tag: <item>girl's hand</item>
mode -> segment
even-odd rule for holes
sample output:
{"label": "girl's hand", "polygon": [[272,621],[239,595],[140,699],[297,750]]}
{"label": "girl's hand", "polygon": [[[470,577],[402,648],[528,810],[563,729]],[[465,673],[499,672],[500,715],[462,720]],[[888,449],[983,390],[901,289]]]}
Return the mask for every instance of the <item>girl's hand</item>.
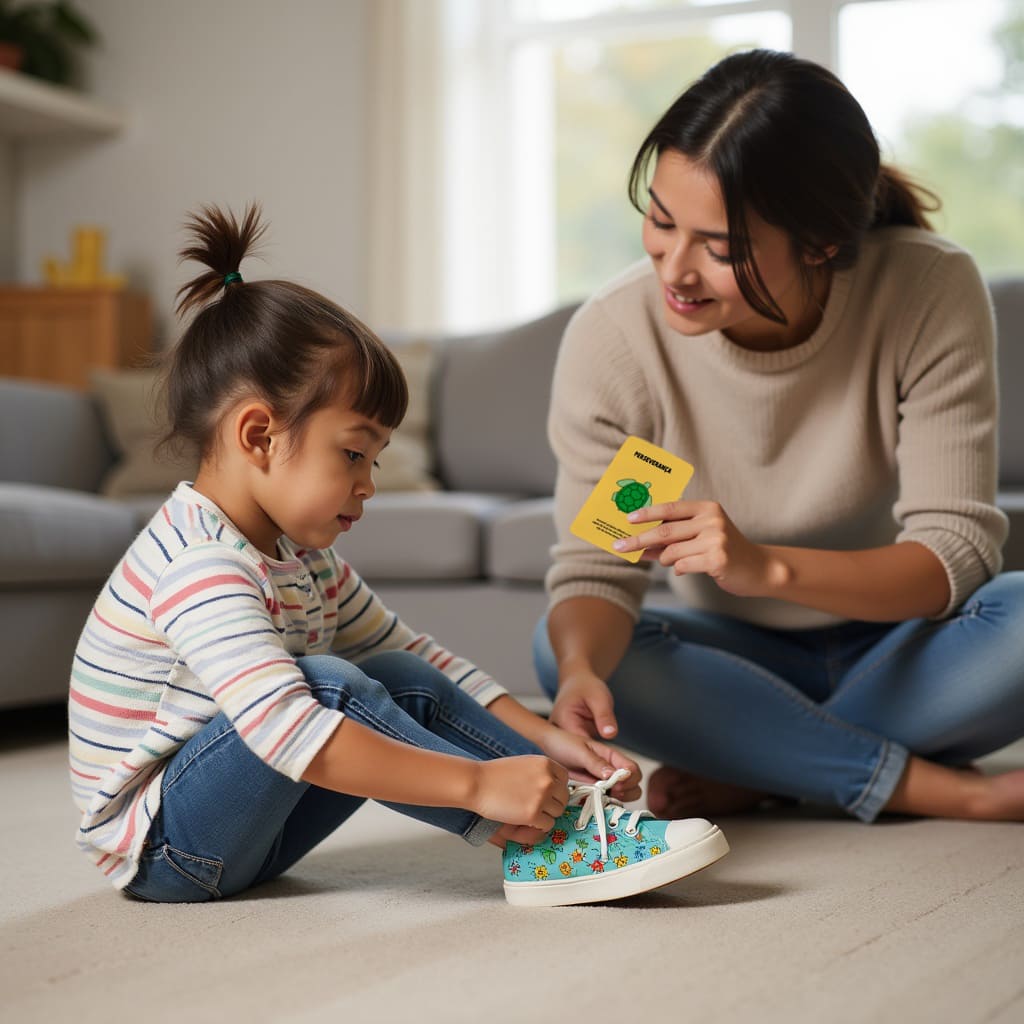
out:
{"label": "girl's hand", "polygon": [[548,729],[537,741],[544,752],[567,768],[571,777],[587,783],[607,779],[616,769],[625,768],[630,772],[629,777],[619,781],[610,791],[612,796],[624,802],[638,800],[641,795],[640,784],[642,773],[637,763],[622,753],[598,741],[566,731],[551,724]]}
{"label": "girl's hand", "polygon": [[590,671],[581,669],[561,679],[550,717],[551,723],[566,731],[586,738],[603,737],[610,739],[617,734],[617,724],[613,711],[613,698],[605,682]]}
{"label": "girl's hand", "polygon": [[680,500],[651,506],[632,513],[627,517],[633,524],[663,520],[660,524],[632,538],[626,538],[615,542],[616,551],[627,552],[644,549],[643,560],[656,561],[665,566],[672,566],[676,575],[703,573],[711,577],[722,590],[738,596],[767,596],[785,570],[764,546],[749,541],[732,522],[718,502]]}
{"label": "girl's hand", "polygon": [[568,773],[562,765],[543,755],[523,755],[473,763],[477,775],[467,808],[486,818],[520,828],[515,833],[531,837],[517,840],[521,842],[534,841],[553,827],[555,820],[565,808],[568,798]]}

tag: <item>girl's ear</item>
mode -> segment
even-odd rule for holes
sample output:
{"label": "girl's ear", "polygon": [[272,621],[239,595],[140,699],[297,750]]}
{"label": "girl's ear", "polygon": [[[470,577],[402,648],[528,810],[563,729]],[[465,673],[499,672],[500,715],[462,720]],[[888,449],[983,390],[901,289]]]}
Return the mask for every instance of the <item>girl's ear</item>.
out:
{"label": "girl's ear", "polygon": [[234,421],[234,440],[237,448],[246,460],[255,465],[262,467],[266,465],[272,448],[274,421],[273,414],[264,402],[253,401],[245,404],[236,411]]}
{"label": "girl's ear", "polygon": [[833,259],[836,255],[839,247],[835,245],[825,246],[820,255],[805,255],[804,259],[806,263],[812,266],[819,266]]}

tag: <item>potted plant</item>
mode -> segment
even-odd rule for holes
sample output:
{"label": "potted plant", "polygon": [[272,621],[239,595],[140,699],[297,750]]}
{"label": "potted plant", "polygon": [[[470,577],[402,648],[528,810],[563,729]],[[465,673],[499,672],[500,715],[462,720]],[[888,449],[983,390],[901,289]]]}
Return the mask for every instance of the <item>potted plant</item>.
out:
{"label": "potted plant", "polygon": [[5,66],[60,85],[67,85],[72,77],[74,47],[93,44],[98,37],[91,24],[66,0],[19,2],[15,0],[0,0],[0,66]]}

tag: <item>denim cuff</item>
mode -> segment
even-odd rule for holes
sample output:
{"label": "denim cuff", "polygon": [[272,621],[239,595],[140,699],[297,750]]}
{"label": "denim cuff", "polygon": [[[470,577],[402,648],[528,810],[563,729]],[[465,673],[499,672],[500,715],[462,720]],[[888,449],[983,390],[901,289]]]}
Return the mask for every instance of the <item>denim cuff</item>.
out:
{"label": "denim cuff", "polygon": [[477,816],[475,823],[463,834],[463,838],[472,846],[483,846],[501,826],[499,822]]}
{"label": "denim cuff", "polygon": [[902,777],[909,755],[908,749],[899,744],[888,741],[884,741],[879,759],[872,778],[854,803],[845,809],[862,821],[868,823],[873,821],[889,801],[896,786]]}

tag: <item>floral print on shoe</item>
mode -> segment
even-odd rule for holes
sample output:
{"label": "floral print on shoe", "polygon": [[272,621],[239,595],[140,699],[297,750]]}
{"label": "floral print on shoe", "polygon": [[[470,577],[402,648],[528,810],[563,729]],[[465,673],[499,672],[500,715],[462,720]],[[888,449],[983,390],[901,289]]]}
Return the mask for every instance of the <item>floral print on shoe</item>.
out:
{"label": "floral print on shoe", "polygon": [[728,844],[718,827],[703,819],[658,820],[646,809],[628,810],[606,792],[627,773],[621,769],[607,780],[590,785],[571,782],[569,805],[542,842],[532,845],[507,842],[503,857],[506,897],[512,904],[533,906],[556,906],[610,900],[633,895],[673,882],[718,860],[728,852]]}

